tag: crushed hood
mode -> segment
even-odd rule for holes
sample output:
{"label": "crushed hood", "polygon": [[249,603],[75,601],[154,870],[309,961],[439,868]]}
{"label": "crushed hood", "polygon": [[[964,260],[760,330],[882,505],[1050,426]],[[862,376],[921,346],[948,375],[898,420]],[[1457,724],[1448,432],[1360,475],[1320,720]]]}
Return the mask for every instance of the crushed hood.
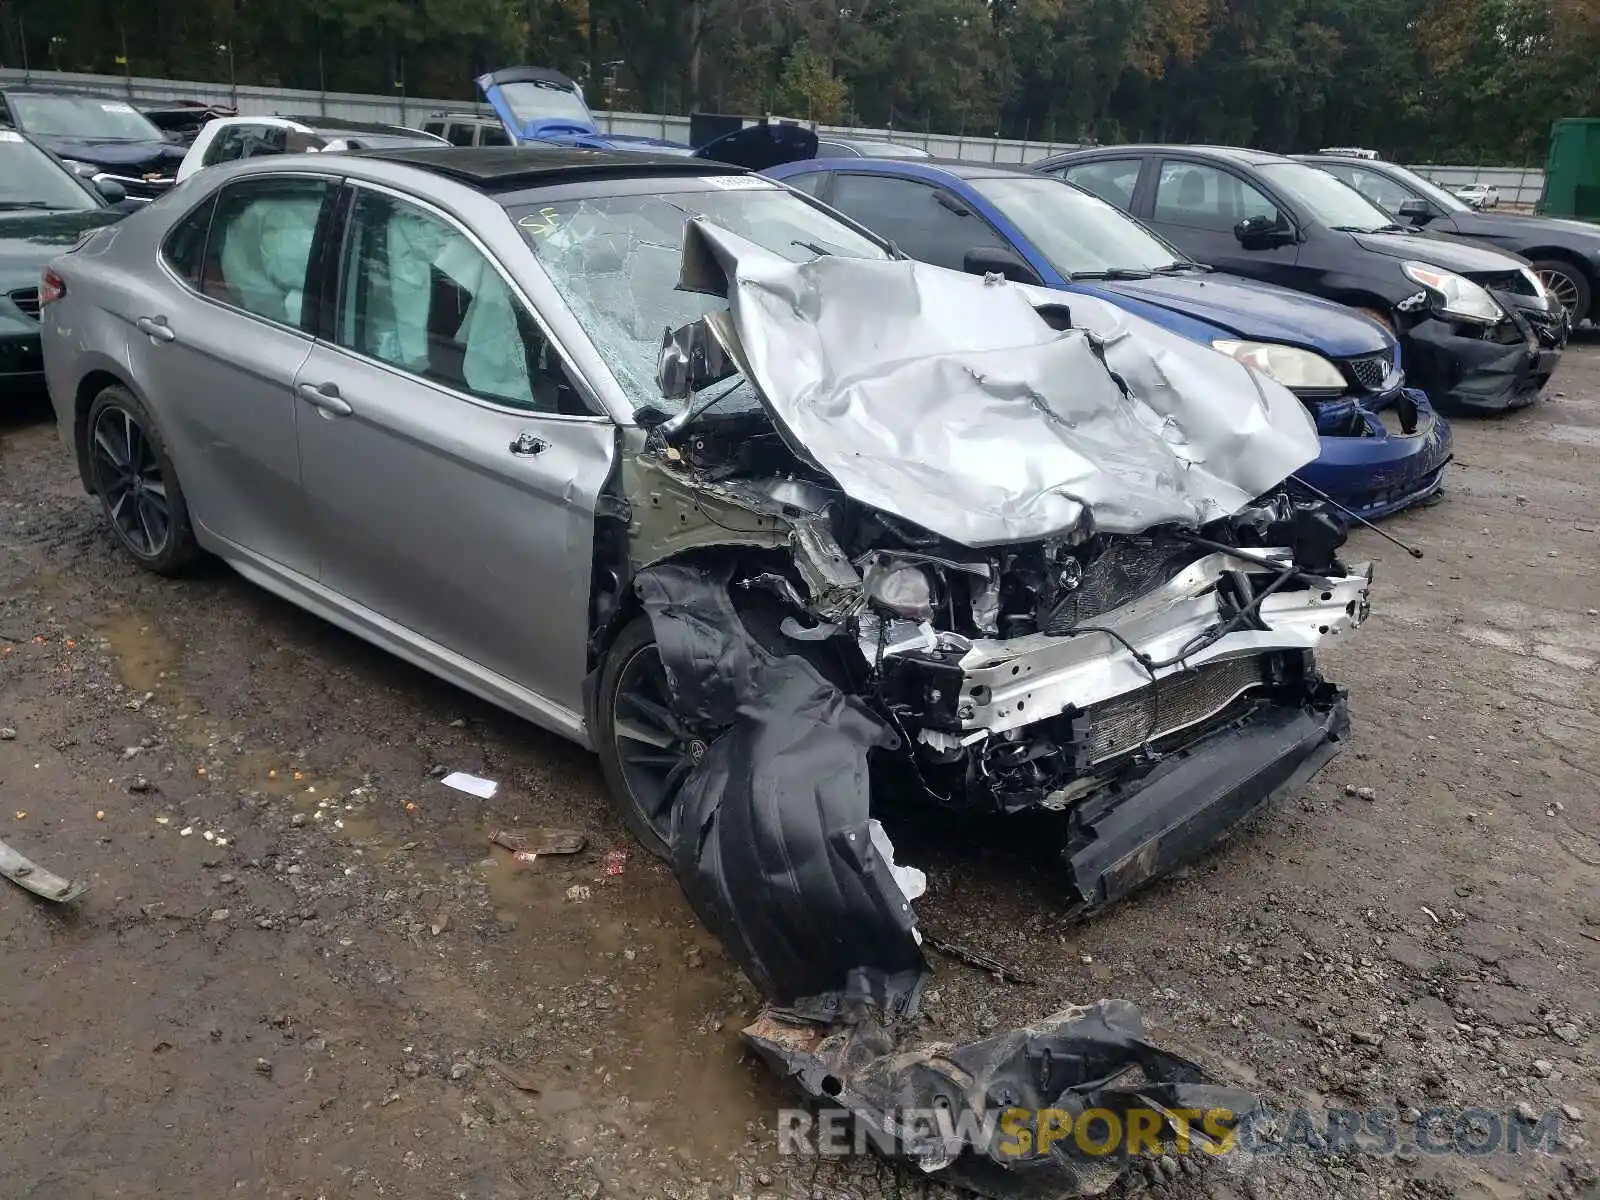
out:
{"label": "crushed hood", "polygon": [[849,497],[974,548],[1043,538],[1086,529],[1133,534],[1164,522],[1197,526],[1236,511],[1318,456],[1320,448],[1312,420],[1292,393],[1232,360],[1088,297],[1072,296],[1070,316],[1061,294],[906,261],[875,261],[828,256],[797,264],[699,218],[686,231],[680,288],[728,298],[735,345],[728,347],[794,451],[831,475]]}

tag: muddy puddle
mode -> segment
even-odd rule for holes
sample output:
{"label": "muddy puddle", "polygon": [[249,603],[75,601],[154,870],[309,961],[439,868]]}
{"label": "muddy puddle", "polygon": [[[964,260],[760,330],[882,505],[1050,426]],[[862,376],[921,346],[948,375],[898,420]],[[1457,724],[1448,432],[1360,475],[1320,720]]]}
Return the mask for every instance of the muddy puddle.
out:
{"label": "muddy puddle", "polygon": [[[500,964],[502,981],[514,990],[558,988],[588,993],[579,1003],[573,1048],[594,1050],[581,1058],[590,1087],[556,1090],[541,1101],[547,1115],[563,1114],[582,1097],[607,1103],[626,1095],[629,1122],[647,1128],[653,1143],[674,1146],[693,1160],[732,1152],[744,1139],[747,1122],[769,1119],[787,1099],[779,1085],[745,1055],[737,1032],[756,1010],[754,990],[742,986],[714,939],[700,927],[669,871],[634,844],[592,846],[584,854],[520,864],[498,847],[477,864],[499,918],[514,921],[516,931]],[[618,876],[604,874],[604,851],[626,850],[629,858]],[[587,1115],[579,1102],[572,1110],[579,1129]],[[587,898],[571,899],[574,889],[587,889]]]}
{"label": "muddy puddle", "polygon": [[[146,612],[116,610],[95,625],[129,700],[171,729],[170,747],[197,788],[279,807],[339,862],[360,861],[372,872],[372,894],[424,886],[430,895],[412,916],[423,921],[421,944],[431,961],[413,974],[438,1027],[545,1028],[536,1053],[514,1067],[515,1077],[538,1088],[496,1087],[492,1093],[562,1140],[574,1155],[592,1151],[597,1138],[646,1138],[688,1165],[722,1159],[745,1147],[751,1122],[768,1122],[792,1097],[744,1051],[737,1032],[755,1013],[757,997],[694,917],[669,870],[622,833],[589,831],[584,851],[521,862],[489,839],[496,830],[521,822],[544,824],[539,804],[508,785],[489,803],[458,795],[427,777],[398,787],[391,776],[328,760],[342,742],[288,748],[256,744],[242,722],[222,718],[222,699],[204,700],[215,681],[186,678],[185,647]],[[481,906],[450,895],[463,873],[482,888]],[[383,951],[400,963],[420,949],[416,938]],[[492,926],[492,941],[482,943],[482,926]]]}

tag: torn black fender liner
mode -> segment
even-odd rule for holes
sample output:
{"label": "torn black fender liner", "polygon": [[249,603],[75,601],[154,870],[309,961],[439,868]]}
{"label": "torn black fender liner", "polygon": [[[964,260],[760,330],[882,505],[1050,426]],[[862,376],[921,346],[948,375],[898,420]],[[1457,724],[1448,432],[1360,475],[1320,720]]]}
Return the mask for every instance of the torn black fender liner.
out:
{"label": "torn black fender liner", "polygon": [[[846,694],[803,657],[771,651],[745,626],[728,590],[732,571],[671,562],[646,569],[635,578],[679,712],[711,739],[678,794],[669,842],[674,869],[692,907],[771,1002],[743,1037],[769,1064],[816,1100],[843,1107],[870,1136],[873,1149],[986,1195],[1029,1200],[1104,1192],[1122,1170],[1130,1121],[1139,1113],[1156,1135],[1176,1110],[1197,1110],[1213,1119],[1190,1136],[1216,1137],[1258,1106],[1253,1095],[1210,1083],[1196,1064],[1148,1044],[1137,1008],[1118,999],[1066,1010],[1037,1024],[968,1044],[896,1048],[895,1023],[914,1012],[927,968],[916,934],[915,915],[869,817],[869,751],[897,747],[899,736],[858,699]],[[1091,1110],[1105,1128],[1081,1125]]]}
{"label": "torn black fender liner", "polygon": [[770,1001],[821,1021],[855,1020],[871,1009],[894,1019],[913,1012],[925,969],[910,903],[870,835],[868,751],[897,746],[899,737],[858,700],[847,695],[798,655],[777,655],[756,641],[734,608],[728,588],[729,571],[709,572],[690,564],[672,563],[641,570],[636,580],[680,713],[706,728],[722,728],[684,782],[674,812],[670,849],[674,868],[691,906]]}
{"label": "torn black fender liner", "polygon": [[1264,706],[1237,725],[1222,729],[1168,757],[1100,815],[1078,824],[1064,855],[1082,903],[1096,906],[1112,903],[1148,882],[1204,855],[1239,823],[1277,797],[1300,787],[1342,750],[1351,726],[1345,691],[1322,684],[1320,701],[1298,706]]}
{"label": "torn black fender liner", "polygon": [[882,1030],[867,1026],[828,1030],[768,1010],[742,1032],[748,1043],[779,1073],[793,1078],[813,1099],[848,1110],[879,1151],[985,1195],[1030,1198],[1094,1195],[1107,1189],[1124,1167],[1130,1152],[1150,1149],[1127,1139],[1134,1122],[1166,1142],[1180,1131],[1173,1114],[1183,1114],[1189,1150],[1224,1150],[1226,1136],[1260,1107],[1254,1094],[1210,1082],[1198,1064],[1148,1043],[1138,1008],[1125,1000],[1102,1000],[1095,1004],[1068,1008],[1030,1027],[1015,1029],[966,1045],[930,1044],[896,1052]]}

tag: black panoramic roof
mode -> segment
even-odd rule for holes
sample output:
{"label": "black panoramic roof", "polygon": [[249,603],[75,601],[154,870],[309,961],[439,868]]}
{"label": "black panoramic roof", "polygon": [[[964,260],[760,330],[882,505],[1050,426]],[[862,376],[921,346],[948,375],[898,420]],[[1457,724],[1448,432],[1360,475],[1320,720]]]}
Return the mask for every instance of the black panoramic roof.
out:
{"label": "black panoramic roof", "polygon": [[748,174],[744,169],[699,158],[643,152],[546,146],[451,147],[447,146],[413,147],[366,149],[354,152],[363,157],[380,159],[434,172],[485,191],[500,191],[589,178],[625,178],[655,175],[670,176],[728,174]]}

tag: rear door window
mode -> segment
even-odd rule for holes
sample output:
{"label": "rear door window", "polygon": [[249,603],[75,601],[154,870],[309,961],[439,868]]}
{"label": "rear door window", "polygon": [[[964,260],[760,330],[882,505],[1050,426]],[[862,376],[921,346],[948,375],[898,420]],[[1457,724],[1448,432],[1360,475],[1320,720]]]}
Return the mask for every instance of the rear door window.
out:
{"label": "rear door window", "polygon": [[1135,192],[1142,166],[1142,159],[1135,158],[1101,160],[1069,166],[1058,173],[1067,181],[1081,187],[1108,202],[1126,211],[1131,211]]}
{"label": "rear door window", "polygon": [[459,147],[471,147],[474,143],[475,128],[472,124],[461,122],[452,122],[448,128],[447,139],[451,145]]}
{"label": "rear door window", "polygon": [[211,299],[285,325],[310,331],[312,307],[304,302],[313,245],[322,210],[334,191],[330,181],[305,177],[276,176],[248,178],[226,186],[216,199],[200,277],[200,291]]}
{"label": "rear door window", "polygon": [[503,127],[496,125],[485,125],[479,128],[479,144],[489,146],[506,146],[512,144],[509,136]]}
{"label": "rear door window", "polygon": [[162,247],[162,256],[170,268],[192,288],[201,290],[203,266],[208,235],[217,197],[214,195],[192,213],[177,224],[168,235]]}

